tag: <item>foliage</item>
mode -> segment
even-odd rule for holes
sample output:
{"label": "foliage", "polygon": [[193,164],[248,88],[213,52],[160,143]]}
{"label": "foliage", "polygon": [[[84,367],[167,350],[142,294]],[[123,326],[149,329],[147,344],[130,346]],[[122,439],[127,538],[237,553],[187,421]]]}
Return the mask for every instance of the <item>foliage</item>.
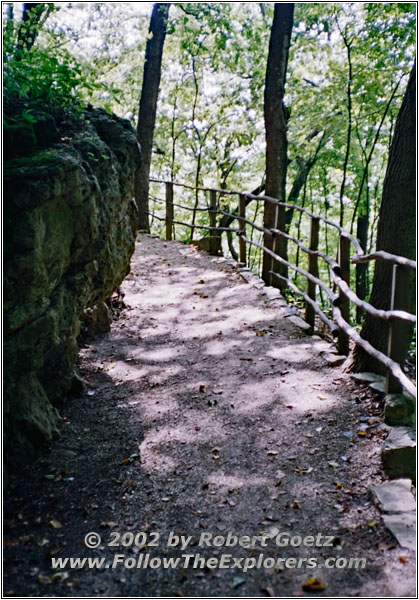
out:
{"label": "foliage", "polygon": [[[12,15],[8,20],[4,20],[3,31],[3,76],[4,124],[6,140],[13,144],[27,145],[27,149],[34,149],[38,143],[37,123],[42,125],[46,122],[55,127],[53,120],[63,118],[64,113],[70,113],[74,116],[81,117],[86,92],[90,94],[95,90],[102,89],[102,85],[88,79],[83,66],[70,52],[66,46],[64,36],[58,32],[49,30],[42,22],[35,21],[31,15],[27,22],[19,21],[15,22]],[[26,45],[21,42],[27,35],[31,36]],[[50,9],[48,7],[45,18],[49,15]]]}
{"label": "foliage", "polygon": [[[288,124],[289,160],[287,190],[290,194],[304,164],[310,162],[311,166],[295,201],[338,222],[342,215],[344,228],[356,230],[358,219],[367,217],[366,251],[374,247],[376,225],[388,152],[395,121],[415,52],[416,7],[414,3],[348,2],[296,3],[295,19],[288,69],[285,101],[290,113]],[[265,157],[263,109],[263,89],[273,8],[271,3],[202,3],[172,3],[165,45],[152,166],[152,176],[186,183],[251,191],[263,182]],[[135,124],[142,79],[142,65],[152,3],[64,3],[51,14],[24,64],[17,64],[8,40],[16,42],[16,28],[5,36],[5,77],[8,94],[73,104],[91,102],[129,118]],[[289,232],[308,241],[310,223],[294,214]],[[337,238],[323,232],[320,249],[333,257],[337,251]],[[207,200],[202,195],[178,193],[177,200],[192,207],[198,202],[205,207]],[[256,271],[260,261],[259,251],[249,250],[250,261]],[[248,214],[260,224],[262,215],[254,205]],[[223,201],[223,209],[232,210],[236,205],[236,198]],[[176,227],[176,236],[188,239],[189,230]],[[302,261],[302,256],[290,245],[290,259]],[[30,120],[34,114],[26,112],[21,119]],[[155,189],[152,193],[162,198],[162,190]],[[185,217],[179,208],[175,218]],[[204,217],[197,212],[197,224]],[[348,166],[343,174],[346,154]],[[24,88],[30,80],[31,91]],[[349,123],[352,131],[348,142]]]}

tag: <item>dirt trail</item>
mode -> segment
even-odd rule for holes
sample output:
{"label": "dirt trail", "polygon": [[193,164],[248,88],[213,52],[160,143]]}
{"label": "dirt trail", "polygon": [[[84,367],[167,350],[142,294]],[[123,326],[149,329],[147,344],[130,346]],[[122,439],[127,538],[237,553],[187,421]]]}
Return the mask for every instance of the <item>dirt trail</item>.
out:
{"label": "dirt trail", "polygon": [[[301,587],[314,577],[327,587],[315,595],[339,597],[415,596],[413,554],[397,546],[369,498],[368,487],[383,480],[379,456],[380,443],[385,433],[380,416],[381,406],[369,392],[360,392],[340,368],[328,366],[321,355],[330,345],[320,338],[306,336],[284,316],[289,312],[280,299],[269,300],[263,290],[248,284],[230,261],[198,252],[194,247],[142,235],[133,258],[132,272],[123,285],[125,308],[109,333],[81,349],[81,371],[88,383],[82,396],[63,406],[64,430],[62,437],[22,475],[12,479],[10,500],[6,503],[5,594],[14,595],[171,597],[175,596],[248,597],[314,595]],[[60,575],[51,566],[51,557],[105,557],[110,564],[117,553],[142,564],[135,568],[59,569]],[[198,546],[203,531],[213,536],[268,536],[254,541],[251,548],[238,545]],[[193,567],[194,557],[186,567],[184,554],[219,559],[226,554],[245,559],[232,568]],[[143,532],[136,541],[156,541],[156,547],[108,547],[116,532]],[[324,568],[324,561],[328,558],[366,558],[366,568]],[[176,568],[143,568],[147,553],[150,558],[181,558]],[[186,549],[166,545],[171,532],[177,536],[192,536]],[[88,550],[82,540],[89,531],[101,534],[101,546]],[[309,539],[307,545],[277,546],[288,537],[283,532]],[[243,571],[244,561],[250,557],[260,561],[273,557],[261,567]],[[278,563],[278,558],[298,560]]]}

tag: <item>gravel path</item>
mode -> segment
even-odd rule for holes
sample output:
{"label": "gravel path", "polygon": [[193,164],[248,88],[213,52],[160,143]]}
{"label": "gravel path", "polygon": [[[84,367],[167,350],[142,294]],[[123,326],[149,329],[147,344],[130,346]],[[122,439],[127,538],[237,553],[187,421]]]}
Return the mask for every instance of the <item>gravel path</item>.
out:
{"label": "gravel path", "polygon": [[[60,439],[20,476],[11,479],[11,496],[6,503],[5,594],[18,596],[251,597],[327,596],[338,597],[415,597],[414,557],[395,543],[371,501],[367,488],[384,480],[378,452],[385,430],[381,424],[381,407],[372,394],[358,389],[340,367],[330,367],[321,355],[331,347],[318,337],[305,336],[287,317],[289,310],[280,299],[269,299],[262,288],[248,284],[230,261],[199,252],[195,247],[141,235],[132,262],[132,271],[122,287],[126,307],[108,334],[81,348],[81,371],[88,384],[82,396],[61,407],[64,431]],[[105,557],[109,565],[118,553],[134,568],[116,567],[52,569],[50,557]],[[82,540],[88,532],[98,532],[103,540],[98,548],[88,550]],[[348,568],[351,558],[365,559],[365,568]],[[159,560],[180,558],[176,566],[164,569]],[[340,558],[340,568],[326,568],[325,560]],[[133,546],[131,534],[118,539],[116,532],[139,533]],[[167,545],[183,539],[185,547]],[[108,546],[111,540],[127,546]]]}

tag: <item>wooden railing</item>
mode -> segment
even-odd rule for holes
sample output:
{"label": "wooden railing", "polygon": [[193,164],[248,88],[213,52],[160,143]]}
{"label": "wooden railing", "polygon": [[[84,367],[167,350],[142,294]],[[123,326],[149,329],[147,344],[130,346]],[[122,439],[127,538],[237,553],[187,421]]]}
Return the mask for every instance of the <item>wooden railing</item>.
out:
{"label": "wooden railing", "polygon": [[[210,232],[210,239],[220,238],[223,232],[234,232],[239,238],[239,261],[246,267],[247,257],[247,245],[253,246],[272,257],[273,266],[269,272],[273,283],[282,288],[288,287],[305,299],[305,320],[313,329],[316,315],[338,339],[338,351],[342,354],[349,355],[350,339],[387,368],[386,391],[391,393],[405,390],[416,397],[416,387],[402,370],[400,363],[403,358],[401,352],[403,333],[399,323],[416,323],[415,315],[402,310],[403,303],[397,290],[405,290],[409,270],[416,270],[416,262],[381,251],[366,255],[356,238],[330,219],[313,213],[301,206],[281,202],[268,196],[258,196],[244,192],[213,188],[195,187],[184,184],[151,179],[151,183],[165,185],[165,199],[150,195],[151,202],[165,205],[165,215],[150,211],[151,218],[165,223],[166,239],[172,241],[174,224],[195,230],[199,229]],[[380,310],[358,297],[350,287],[350,265],[367,261],[382,260],[393,264],[391,305],[389,310]],[[291,209],[306,215],[311,220],[309,247],[289,233],[274,228],[268,229],[246,218],[246,205],[253,201],[274,203],[280,210]],[[387,355],[373,347],[350,323],[350,302],[376,318],[389,322],[388,350]],[[281,236],[294,243],[300,250],[308,255],[308,270],[296,265],[263,244],[247,237],[247,226],[273,238]],[[174,186],[189,190],[208,193],[207,206],[192,207],[174,202]],[[334,229],[338,236],[338,260],[319,250],[319,236],[320,224]],[[174,207],[199,214],[208,213],[208,225],[181,221],[174,218]],[[307,284],[306,290],[302,290],[289,278],[279,273],[274,267],[276,262],[305,277]],[[219,199],[224,196],[237,196],[238,213],[231,213],[219,208]],[[238,228],[216,226],[217,214],[229,217],[238,221]],[[317,289],[328,297],[332,318],[326,314],[317,301]],[[333,289],[319,277],[319,258],[326,265],[329,280],[333,282]],[[351,244],[356,252],[351,259]]]}

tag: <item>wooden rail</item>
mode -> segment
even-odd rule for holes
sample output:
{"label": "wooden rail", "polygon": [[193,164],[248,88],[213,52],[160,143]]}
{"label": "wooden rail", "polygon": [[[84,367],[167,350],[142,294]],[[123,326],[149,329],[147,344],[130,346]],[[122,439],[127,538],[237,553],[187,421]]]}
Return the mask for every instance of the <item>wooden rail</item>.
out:
{"label": "wooden rail", "polygon": [[[244,192],[213,188],[197,187],[173,182],[150,179],[152,183],[165,184],[165,200],[151,195],[152,200],[165,206],[165,216],[150,212],[151,217],[165,223],[167,240],[173,240],[173,225],[179,225],[193,229],[207,230],[212,238],[220,238],[223,232],[235,233],[239,238],[239,261],[246,266],[248,245],[256,247],[272,258],[271,283],[282,288],[286,286],[303,297],[305,304],[305,321],[314,329],[316,315],[338,339],[338,349],[341,354],[349,355],[350,339],[387,367],[386,392],[400,392],[404,389],[416,397],[416,388],[408,377],[403,373],[400,363],[403,358],[401,354],[403,323],[416,323],[416,316],[404,311],[403,291],[408,270],[416,270],[416,263],[406,258],[381,251],[365,254],[357,239],[333,221],[297,205],[280,202],[268,196],[258,196]],[[393,264],[392,299],[389,310],[380,310],[358,297],[350,287],[350,264],[373,261],[383,260]],[[268,229],[246,218],[246,206],[250,201],[270,201],[283,209],[290,208],[310,217],[310,239],[308,247],[299,239],[280,229]],[[351,303],[378,319],[383,319],[389,323],[389,332],[387,356],[362,338],[350,322],[350,309]],[[261,243],[248,238],[246,232],[246,226],[275,238],[281,236],[292,242],[308,256],[308,270],[295,265],[277,252],[268,248]],[[204,191],[207,195],[207,205],[193,208],[174,202],[174,186],[195,191]],[[334,259],[318,249],[320,224],[334,229],[338,236],[338,260]],[[174,207],[189,211],[208,213],[208,225],[189,223],[174,219]],[[275,264],[281,264],[304,277],[307,283],[306,291],[301,290],[290,278],[278,273]],[[216,197],[236,196],[238,200],[238,212],[234,214],[221,209]],[[338,293],[333,290],[320,278],[319,259],[326,265],[330,278]],[[217,214],[231,217],[238,222],[238,228],[217,226]],[[330,302],[329,311],[333,317],[326,314],[317,301],[317,289],[325,293]],[[351,259],[351,244],[356,252]]]}

